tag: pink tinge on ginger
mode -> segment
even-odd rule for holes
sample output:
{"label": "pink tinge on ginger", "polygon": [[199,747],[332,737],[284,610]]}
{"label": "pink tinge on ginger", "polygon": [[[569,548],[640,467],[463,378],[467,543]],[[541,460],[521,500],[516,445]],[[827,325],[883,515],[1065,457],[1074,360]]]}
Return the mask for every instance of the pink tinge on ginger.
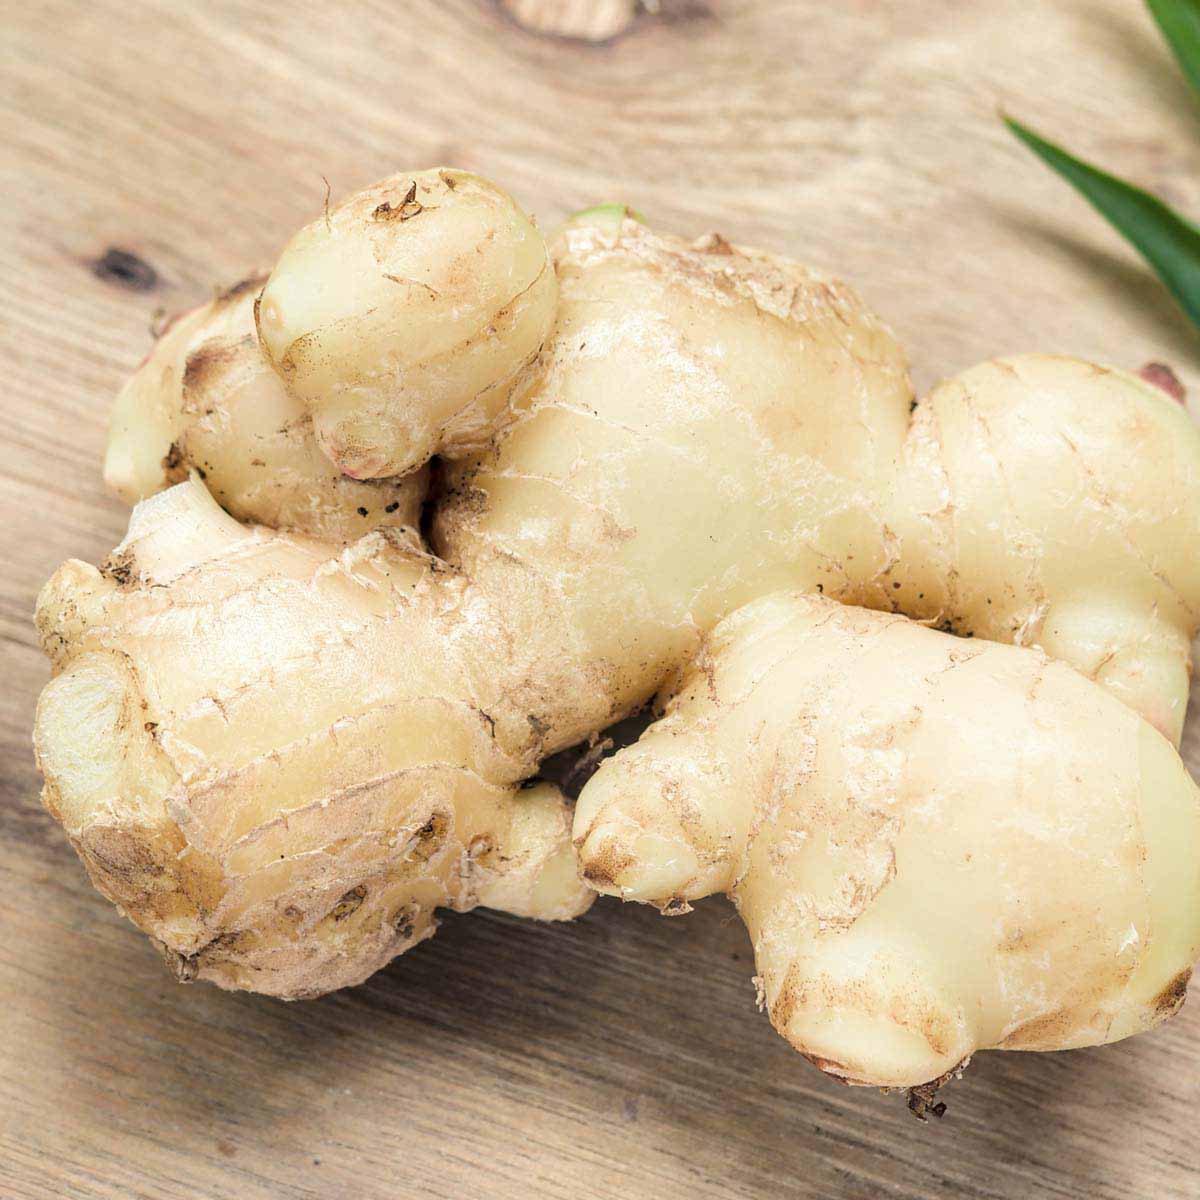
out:
{"label": "pink tinge on ginger", "polygon": [[1180,404],[1184,404],[1186,400],[1186,389],[1171,367],[1163,363],[1157,362],[1151,362],[1146,364],[1138,370],[1137,375],[1150,384],[1160,389]]}

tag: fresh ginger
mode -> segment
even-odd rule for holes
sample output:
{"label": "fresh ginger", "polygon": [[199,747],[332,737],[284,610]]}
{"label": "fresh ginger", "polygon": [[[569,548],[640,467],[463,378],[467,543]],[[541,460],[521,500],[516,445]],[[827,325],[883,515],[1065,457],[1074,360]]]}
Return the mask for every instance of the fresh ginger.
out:
{"label": "fresh ginger", "polygon": [[[1200,603],[1200,435],[1179,406],[1135,376],[1071,359],[1027,354],[980,365],[916,402],[897,340],[842,283],[711,234],[692,243],[654,232],[617,205],[581,213],[546,244],[504,192],[461,171],[395,175],[320,217],[292,241],[259,293],[193,314],[168,334],[118,402],[106,473],[130,498],[156,491],[189,465],[196,474],[138,505],[125,540],[99,569],[68,561],[43,590],[37,619],[56,674],[41,699],[35,736],[47,799],[101,889],[158,942],[181,975],[296,998],[357,982],[433,930],[435,908],[489,905],[544,919],[574,916],[593,894],[576,869],[567,804],[550,785],[523,788],[547,755],[588,738],[676,683],[699,698],[710,670],[719,744],[667,759],[671,780],[712,790],[712,812],[609,784],[664,741],[659,730],[600,770],[576,819],[584,877],[596,888],[668,906],[707,890],[732,890],[755,935],[766,995],[780,1029],[829,1070],[869,1082],[915,1082],[980,1045],[1075,1045],[1135,1031],[1163,1012],[1196,955],[1197,867],[1197,799],[1176,756]],[[895,879],[918,891],[925,864],[976,855],[961,875],[961,920],[982,926],[919,977],[911,1008],[937,1022],[936,1045],[906,1042],[909,1018],[838,1041],[804,988],[863,979],[863,1008],[838,1010],[848,1023],[895,1000],[905,981],[869,972],[849,930],[805,978],[813,931],[787,906],[798,896],[854,917],[858,880],[878,881],[917,837],[920,858]],[[895,882],[861,908],[884,964],[937,936],[939,914],[903,905]],[[788,671],[739,685],[765,727],[740,746],[724,671],[743,643]],[[428,502],[429,544],[372,506],[343,521],[363,488],[383,489],[411,521],[414,496]],[[988,853],[1007,803],[1055,853]],[[1047,953],[1012,951],[1025,999],[998,1003],[997,929]],[[1068,835],[1114,867],[1061,879]],[[785,770],[799,787],[809,746],[824,757],[805,797],[775,795]],[[288,480],[286,504],[249,485],[252,470]],[[917,710],[953,695],[957,718],[922,726]],[[1090,915],[1104,932],[1085,948],[1063,935]],[[254,450],[273,428],[293,431],[273,459]],[[210,369],[231,337],[245,371]],[[959,653],[970,661],[941,686],[927,679]],[[859,714],[839,728],[821,688]],[[1036,920],[1018,930],[1012,910],[1025,893]],[[432,492],[408,474],[441,459]],[[1115,921],[1135,940],[1105,959]],[[945,769],[945,793],[923,807],[915,787],[935,786]],[[1152,856],[1145,880],[1129,865],[1141,846]],[[972,828],[954,824],[955,796],[962,794]],[[1047,747],[1046,721],[1064,741],[1058,759]],[[956,1004],[988,1011],[959,1027]]]}
{"label": "fresh ginger", "polygon": [[131,504],[197,472],[218,502],[236,519],[339,541],[351,540],[379,526],[412,527],[418,522],[427,483],[427,471],[386,479],[358,481],[342,473],[320,452],[308,410],[290,395],[263,352],[254,326],[254,307],[267,275],[253,275],[172,324],[116,400],[104,470],[105,483]]}
{"label": "fresh ginger", "polygon": [[421,466],[435,453],[455,456],[488,445],[499,412],[505,410],[519,371],[538,355],[554,321],[557,284],[545,242],[525,214],[498,187],[465,172],[439,168],[367,188],[297,234],[285,248],[258,301],[255,311],[262,347],[292,392],[310,408],[317,440],[332,462],[355,479],[402,475]]}
{"label": "fresh ginger", "polygon": [[1116,1040],[1147,1028],[1180,1007],[1200,940],[1200,792],[1166,739],[1110,694],[1040,652],[932,631],[906,618],[779,592],[745,607],[718,625],[656,722],[637,743],[604,762],[580,795],[575,824],[584,873],[603,892],[674,908],[715,892],[730,893],[752,937],[763,1001],[777,1030],[825,1071],[854,1083],[915,1086],[948,1074],[980,1048],[1056,1049]]}

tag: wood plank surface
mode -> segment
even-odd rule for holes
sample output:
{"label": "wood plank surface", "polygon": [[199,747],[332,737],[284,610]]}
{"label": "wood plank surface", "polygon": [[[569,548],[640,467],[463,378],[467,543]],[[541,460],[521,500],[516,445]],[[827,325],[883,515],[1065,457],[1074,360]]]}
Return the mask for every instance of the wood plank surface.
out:
{"label": "wood plank surface", "polygon": [[[548,5],[464,0],[379,0],[375,3],[1,0],[0,309],[0,530],[0,1197],[620,1198],[737,1197],[1195,1198],[1200,1195],[1200,1001],[1160,1031],[1111,1048],[1055,1055],[983,1054],[949,1091],[945,1121],[918,1125],[898,1097],[840,1088],[804,1064],[755,1011],[747,937],[721,900],[679,920],[604,901],[575,926],[541,926],[484,913],[449,918],[437,937],[354,991],[295,1005],[172,982],[148,943],[97,895],[38,799],[28,729],[46,670],[29,620],[37,589],[64,557],[98,560],[122,535],[127,513],[101,488],[100,464],[110,397],[148,347],[152,321],[272,258],[290,231],[319,212],[327,179],[335,197],[401,167],[452,163],[496,177],[548,226],[586,203],[619,197],[680,233],[711,229],[808,260],[850,279],[907,341],[921,386],[991,354],[1038,347],[1129,365],[1163,359],[1198,387],[1197,339],[1133,253],[999,128],[998,103],[1200,213],[1200,118],[1141,5],[1132,0],[736,0],[650,5],[598,43],[526,31],[518,19]],[[1185,746],[1200,768],[1200,718],[1192,718]]]}

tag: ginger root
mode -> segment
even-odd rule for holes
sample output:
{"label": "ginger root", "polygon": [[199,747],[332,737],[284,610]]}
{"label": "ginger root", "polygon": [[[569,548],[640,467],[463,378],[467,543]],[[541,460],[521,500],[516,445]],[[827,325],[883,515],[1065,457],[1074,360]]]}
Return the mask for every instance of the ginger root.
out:
{"label": "ginger root", "polygon": [[823,1070],[853,1083],[912,1087],[948,1073],[981,1048],[1056,1049],[1113,1041],[1145,1029],[1180,1007],[1190,966],[1200,954],[1200,792],[1165,738],[1112,696],[1043,653],[931,631],[909,620],[793,593],[778,593],[745,607],[718,625],[656,722],[637,743],[604,762],[580,796],[574,823],[584,874],[600,891],[674,910],[716,891],[731,895],[753,939],[762,999],[777,1030]]}
{"label": "ginger root", "polygon": [[263,348],[289,388],[312,411],[316,438],[328,457],[345,473],[359,479],[406,474],[436,454],[453,457],[488,444],[498,414],[506,407],[518,371],[537,355],[553,323],[557,286],[545,243],[528,218],[499,187],[466,172],[438,168],[408,177],[402,194],[393,178],[363,191],[299,232],[284,250],[254,310]]}
{"label": "ginger root", "polygon": [[377,527],[416,525],[428,482],[425,470],[397,478],[357,481],[341,473],[319,450],[308,410],[290,394],[264,354],[255,331],[254,307],[267,275],[253,275],[172,323],[115,401],[104,471],[105,483],[131,505],[197,472],[220,504],[236,519],[339,541],[351,541]]}
{"label": "ginger root", "polygon": [[[692,242],[654,232],[618,205],[581,213],[546,243],[509,196],[462,171],[396,175],[323,215],[293,240],[268,278],[196,312],[170,330],[117,403],[106,475],[130,499],[195,474],[138,505],[125,540],[99,569],[68,561],[45,587],[37,618],[56,675],[41,698],[35,735],[46,797],[102,891],[161,944],[182,975],[292,998],[360,981],[432,930],[436,907],[486,904],[545,919],[580,913],[592,894],[576,870],[567,805],[550,786],[524,787],[547,755],[588,738],[666,689],[683,688],[663,726],[604,766],[587,788],[576,822],[584,873],[596,888],[661,904],[731,889],[757,939],[761,974],[777,1025],[828,1070],[871,1082],[925,1081],[977,1045],[1080,1045],[1146,1026],[1195,957],[1197,797],[1177,759],[1200,597],[1200,432],[1164,394],[1126,372],[1060,357],[1023,354],[974,367],[917,402],[897,340],[845,285],[789,261],[708,236]],[[948,917],[903,900],[929,886],[931,898],[967,897]],[[936,958],[930,939],[965,925],[963,954]],[[846,924],[843,941],[820,933],[823,912]],[[757,661],[767,674],[730,685],[726,677]],[[652,796],[638,763],[671,787]],[[410,528],[424,499],[429,541]]]}

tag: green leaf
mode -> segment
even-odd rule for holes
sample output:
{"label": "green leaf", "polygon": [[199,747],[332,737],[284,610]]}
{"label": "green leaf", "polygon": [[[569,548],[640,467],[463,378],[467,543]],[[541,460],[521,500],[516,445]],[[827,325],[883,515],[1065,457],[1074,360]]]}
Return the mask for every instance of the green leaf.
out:
{"label": "green leaf", "polygon": [[1011,118],[1003,116],[1008,128],[1060,175],[1077,189],[1143,256],[1179,302],[1193,323],[1200,329],[1200,228],[1185,219],[1152,195],[1075,157]]}
{"label": "green leaf", "polygon": [[638,211],[620,202],[604,202],[572,214],[568,219],[568,223],[576,222],[612,225],[615,229],[627,217],[641,224],[648,224],[647,219]]}
{"label": "green leaf", "polygon": [[1147,6],[1173,51],[1183,71],[1196,91],[1200,94],[1200,2],[1196,0],[1147,0]]}

